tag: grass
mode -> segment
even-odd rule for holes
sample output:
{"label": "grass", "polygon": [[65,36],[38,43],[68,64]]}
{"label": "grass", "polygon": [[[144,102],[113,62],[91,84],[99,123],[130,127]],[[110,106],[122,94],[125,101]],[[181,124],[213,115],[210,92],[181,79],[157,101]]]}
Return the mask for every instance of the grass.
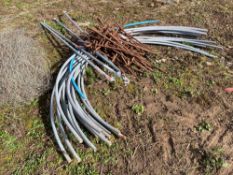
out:
{"label": "grass", "polygon": [[33,174],[37,172],[40,166],[45,160],[44,154],[41,155],[41,154],[30,153],[26,158],[24,161],[23,165],[22,166],[17,168],[12,174],[17,175],[23,174],[28,175]]}
{"label": "grass", "polygon": [[12,0],[3,0],[3,2],[2,2],[4,6],[10,6],[12,2]]}
{"label": "grass", "polygon": [[[53,145],[52,141],[46,133],[44,124],[40,117],[35,111],[38,107],[38,101],[34,100],[29,104],[23,107],[17,108],[14,114],[16,114],[13,119],[11,115],[11,108],[7,109],[0,109],[0,113],[9,114],[4,120],[0,120],[1,123],[6,122],[6,120],[11,120],[11,122],[18,122],[17,118],[20,118],[22,120],[25,131],[20,139],[5,130],[4,128],[8,128],[4,125],[0,125],[0,148],[4,151],[0,153],[1,160],[0,161],[1,166],[0,172],[4,174],[10,173],[9,174],[19,175],[23,174],[27,175],[36,174],[51,174],[52,172],[56,172],[56,174],[66,174],[95,175],[99,174],[98,170],[99,164],[105,165],[106,166],[111,165],[115,165],[118,161],[118,152],[125,152],[123,143],[119,143],[112,136],[113,145],[110,147],[105,144],[99,140],[87,134],[93,142],[97,147],[98,150],[95,154],[91,149],[85,148],[83,144],[77,144],[76,148],[82,159],[82,163],[73,162],[70,164],[64,166],[65,162],[61,154],[58,154],[56,145]],[[100,106],[99,108],[105,113],[106,111]],[[9,168],[12,166],[14,168]],[[2,115],[0,119],[2,119]],[[118,123],[114,123],[117,125]]]}
{"label": "grass", "polygon": [[12,152],[16,151],[19,147],[21,145],[17,142],[17,138],[14,136],[10,134],[6,131],[2,130],[0,130],[0,141],[1,145],[0,146],[6,149],[11,152]]}
{"label": "grass", "polygon": [[54,29],[63,34],[67,33],[66,32],[66,29],[61,26],[55,22],[53,21],[46,21],[46,23]]}
{"label": "grass", "polygon": [[99,164],[104,165],[116,165],[118,161],[117,162],[118,157],[117,155],[117,151],[122,150],[120,151],[127,152],[123,150],[123,145],[116,143],[115,143],[110,147],[103,143],[98,140],[94,140],[94,142],[97,146],[98,144],[98,150],[95,154],[92,150],[89,149],[84,152],[80,152],[80,157],[81,157],[83,161],[80,164],[72,163],[68,166],[67,167],[66,172],[70,172],[68,173],[72,175],[74,174],[89,175],[99,175],[99,173],[96,169],[96,168]]}
{"label": "grass", "polygon": [[[99,175],[97,168],[98,164],[109,165],[113,165],[117,163],[117,152],[121,150],[124,152],[123,145],[118,143],[114,139],[113,142],[114,144],[110,147],[98,140],[89,135],[91,139],[98,148],[98,152],[94,153],[91,149],[84,148],[82,144],[75,145],[77,149],[83,161],[79,164],[75,161],[70,164],[63,167],[64,161],[61,154],[58,154],[56,147],[51,141],[45,133],[44,125],[40,118],[36,118],[30,114],[36,106],[33,102],[31,104],[25,107],[23,111],[27,111],[29,116],[22,116],[29,119],[24,121],[26,130],[25,134],[22,139],[18,139],[6,131],[2,130],[0,132],[0,148],[7,152],[6,159],[0,152],[1,159],[0,161],[1,165],[7,164],[8,165],[0,168],[1,173],[5,173],[10,172],[10,174],[19,175],[23,174],[27,175],[36,174],[49,174],[54,171],[58,174],[66,174],[95,175]],[[12,163],[15,166],[9,170],[9,167]],[[20,114],[21,109],[16,113]],[[22,115],[26,115],[23,112]]]}
{"label": "grass", "polygon": [[70,165],[68,169],[69,174],[72,175],[76,174],[89,175],[99,175],[99,173],[95,170],[94,170],[92,166],[83,164],[80,165],[79,163],[78,165],[76,164],[74,165]]}
{"label": "grass", "polygon": [[44,125],[42,121],[38,119],[32,119],[34,120],[29,120],[27,126],[28,130],[27,135],[28,136],[34,139],[38,139],[42,137],[45,131],[44,130]]}
{"label": "grass", "polygon": [[233,76],[225,73],[229,70],[218,60],[212,62],[212,67],[206,66],[206,58],[200,58],[195,61],[191,59],[189,60],[185,60],[186,63],[181,64],[167,61],[167,63],[159,66],[161,69],[166,71],[166,73],[162,72],[158,70],[154,70],[149,76],[155,85],[156,89],[161,89],[164,93],[169,94],[173,94],[181,98],[187,99],[200,97],[204,94],[208,94],[208,90],[209,91],[220,84],[225,84],[223,83],[229,82],[229,78]]}

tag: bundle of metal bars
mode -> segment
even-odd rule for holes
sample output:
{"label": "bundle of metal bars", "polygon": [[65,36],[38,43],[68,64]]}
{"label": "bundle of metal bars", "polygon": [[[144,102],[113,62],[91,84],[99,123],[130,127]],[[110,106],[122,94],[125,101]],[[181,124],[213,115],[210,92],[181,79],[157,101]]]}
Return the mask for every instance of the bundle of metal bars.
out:
{"label": "bundle of metal bars", "polygon": [[146,47],[146,45],[142,44],[137,40],[130,35],[126,33],[122,27],[118,25],[112,25],[107,22],[104,23],[99,21],[99,25],[93,28],[87,28],[88,35],[85,39],[86,43],[87,41],[86,47],[92,50],[97,51],[108,56],[112,61],[114,63],[123,71],[127,71],[129,73],[134,74],[135,71],[140,72],[148,71],[152,71],[152,67],[150,61],[145,58],[146,53],[152,52],[149,47]]}

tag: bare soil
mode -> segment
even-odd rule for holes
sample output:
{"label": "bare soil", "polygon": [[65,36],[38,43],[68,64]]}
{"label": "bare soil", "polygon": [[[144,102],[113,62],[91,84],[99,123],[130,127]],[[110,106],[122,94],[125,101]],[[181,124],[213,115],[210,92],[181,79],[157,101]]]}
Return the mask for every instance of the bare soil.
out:
{"label": "bare soil", "polygon": [[[103,95],[98,97],[94,97],[93,104],[98,104],[98,109],[105,109],[106,118],[111,118],[111,120],[116,121],[122,124],[123,133],[128,137],[124,144],[125,148],[129,148],[133,151],[129,155],[119,152],[117,164],[105,167],[100,166],[104,174],[110,171],[113,174],[174,174],[201,174],[205,172],[203,153],[208,150],[218,147],[224,149],[224,158],[229,164],[228,168],[213,173],[224,174],[232,174],[233,167],[232,166],[232,116],[233,112],[232,105],[232,96],[225,93],[221,87],[216,87],[208,89],[206,93],[193,97],[184,97],[180,98],[173,94],[162,90],[157,90],[156,95],[151,91],[155,86],[154,81],[149,78],[143,78],[136,81],[135,86],[113,91],[107,96]],[[139,103],[145,105],[145,112],[141,115],[134,114],[131,109],[133,105]],[[195,128],[204,120],[211,124],[211,130],[200,132]],[[94,85],[97,88],[104,89],[102,82]]]}

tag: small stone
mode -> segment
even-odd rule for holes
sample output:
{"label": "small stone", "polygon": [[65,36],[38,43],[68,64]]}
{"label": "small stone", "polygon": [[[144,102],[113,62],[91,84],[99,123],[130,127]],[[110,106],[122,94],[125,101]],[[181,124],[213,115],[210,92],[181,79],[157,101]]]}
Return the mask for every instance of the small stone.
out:
{"label": "small stone", "polygon": [[212,66],[214,64],[211,62],[206,62],[207,67],[208,66]]}
{"label": "small stone", "polygon": [[151,2],[149,6],[151,7],[154,7],[155,5],[155,3],[153,2],[152,3]]}
{"label": "small stone", "polygon": [[178,3],[181,1],[179,0],[157,0],[157,2],[164,3],[165,4]]}

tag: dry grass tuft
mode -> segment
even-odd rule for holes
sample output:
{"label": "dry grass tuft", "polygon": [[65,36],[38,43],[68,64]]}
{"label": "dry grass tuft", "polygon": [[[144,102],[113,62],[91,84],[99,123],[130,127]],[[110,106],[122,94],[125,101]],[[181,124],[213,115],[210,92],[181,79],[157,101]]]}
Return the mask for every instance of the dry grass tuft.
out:
{"label": "dry grass tuft", "polygon": [[32,100],[37,97],[48,87],[49,83],[49,67],[47,62],[45,59],[45,53],[41,47],[31,38],[25,35],[25,32],[22,30],[14,30],[0,33],[0,106],[7,103],[16,106],[26,102]]}

